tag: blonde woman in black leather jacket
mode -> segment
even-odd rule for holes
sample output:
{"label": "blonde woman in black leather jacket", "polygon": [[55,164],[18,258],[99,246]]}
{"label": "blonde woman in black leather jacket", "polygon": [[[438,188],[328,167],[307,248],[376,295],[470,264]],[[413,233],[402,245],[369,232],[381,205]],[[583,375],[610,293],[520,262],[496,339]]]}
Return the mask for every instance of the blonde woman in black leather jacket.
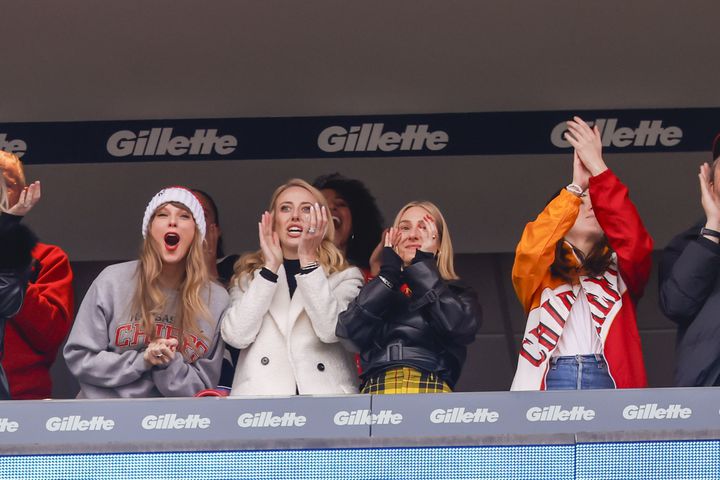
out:
{"label": "blonde woman in black leather jacket", "polygon": [[457,381],[466,356],[466,346],[473,341],[481,320],[481,310],[474,292],[460,281],[454,270],[452,245],[447,225],[439,209],[431,202],[411,202],[402,208],[385,236],[385,245],[382,252],[382,264],[379,275],[365,285],[358,296],[339,318],[336,334],[348,349],[360,352],[363,371],[361,393],[424,393],[451,392]]}

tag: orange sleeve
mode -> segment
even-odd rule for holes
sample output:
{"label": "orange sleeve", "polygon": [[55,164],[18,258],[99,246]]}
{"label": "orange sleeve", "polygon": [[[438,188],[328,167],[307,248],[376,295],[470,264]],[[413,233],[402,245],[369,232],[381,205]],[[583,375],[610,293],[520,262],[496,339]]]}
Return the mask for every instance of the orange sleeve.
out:
{"label": "orange sleeve", "polygon": [[549,275],[549,270],[554,260],[556,244],[572,227],[578,215],[581,199],[564,188],[545,208],[534,221],[527,224],[517,247],[512,273],[513,285],[517,296],[523,307],[526,314],[531,310],[534,296],[543,283],[543,279]]}

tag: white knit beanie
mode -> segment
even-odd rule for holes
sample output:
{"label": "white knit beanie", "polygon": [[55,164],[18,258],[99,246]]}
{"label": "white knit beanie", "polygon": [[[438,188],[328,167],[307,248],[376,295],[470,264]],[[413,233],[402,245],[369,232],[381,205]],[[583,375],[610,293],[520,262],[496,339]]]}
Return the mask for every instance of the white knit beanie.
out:
{"label": "white knit beanie", "polygon": [[203,209],[200,203],[194,194],[189,190],[183,187],[169,187],[160,191],[151,199],[146,208],[142,225],[142,236],[146,238],[150,221],[157,208],[164,204],[171,202],[181,203],[189,209],[192,214],[203,239],[206,233],[206,223]]}

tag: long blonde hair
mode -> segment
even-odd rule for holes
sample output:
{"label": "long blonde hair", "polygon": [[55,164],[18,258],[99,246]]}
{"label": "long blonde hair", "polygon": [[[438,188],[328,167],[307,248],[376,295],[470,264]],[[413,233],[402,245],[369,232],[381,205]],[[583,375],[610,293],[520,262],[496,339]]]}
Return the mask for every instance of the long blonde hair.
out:
{"label": "long blonde hair", "polygon": [[[198,324],[198,319],[210,319],[210,314],[207,306],[201,295],[202,290],[210,285],[203,252],[203,240],[200,232],[196,224],[194,237],[185,259],[185,274],[178,293],[180,299],[173,324],[179,331],[179,349],[182,345],[185,332],[194,332],[206,340],[206,336],[202,332]],[[155,325],[155,317],[164,311],[167,301],[167,297],[160,286],[160,276],[162,269],[162,258],[157,246],[149,235],[144,239],[141,249],[137,273],[138,282],[133,301],[133,310],[140,319],[147,338],[151,341],[156,338]],[[175,202],[168,203],[189,212],[188,208],[183,204]],[[151,225],[155,217],[154,212],[149,224]],[[156,212],[166,204],[157,207]]]}
{"label": "long blonde hair", "polygon": [[419,207],[425,210],[432,216],[435,221],[440,239],[440,245],[436,260],[439,272],[444,280],[456,280],[460,277],[455,273],[454,266],[454,253],[450,234],[448,226],[441,212],[437,206],[431,202],[427,201],[411,201],[400,209],[394,220],[394,226],[397,227],[404,213],[409,209],[413,207]]}
{"label": "long blonde hair", "polygon": [[21,189],[25,187],[26,183],[23,165],[18,156],[12,153],[0,150],[0,212],[6,212],[10,208],[9,201],[9,196],[10,186],[7,185],[4,179],[4,170],[10,168],[15,167],[17,176],[18,183],[17,188]]}
{"label": "long blonde hair", "polygon": [[[329,274],[344,270],[350,266],[342,254],[333,243],[335,230],[333,222],[329,220],[326,233],[319,247],[318,257],[321,267]],[[244,274],[250,275],[256,270],[264,266],[265,260],[261,248],[259,250],[243,254],[234,267],[234,274],[231,284],[238,285],[240,277]],[[272,195],[268,211],[274,213],[278,197],[286,190],[292,187],[300,187],[311,193],[318,204],[325,207],[328,212],[330,211],[327,201],[321,192],[302,179],[294,178],[277,188]]]}
{"label": "long blonde hair", "polygon": [[3,174],[3,170],[4,169],[0,168],[0,213],[4,213],[9,209],[8,198],[8,190]]}

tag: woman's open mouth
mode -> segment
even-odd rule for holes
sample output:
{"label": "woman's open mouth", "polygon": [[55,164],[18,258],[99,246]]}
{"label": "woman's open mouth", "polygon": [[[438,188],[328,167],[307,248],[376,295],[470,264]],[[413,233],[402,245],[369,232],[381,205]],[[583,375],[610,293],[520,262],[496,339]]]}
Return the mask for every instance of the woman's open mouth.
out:
{"label": "woman's open mouth", "polygon": [[341,219],[337,216],[332,216],[332,221],[333,219],[334,226],[336,229],[339,228],[342,223]]}
{"label": "woman's open mouth", "polygon": [[165,248],[170,251],[176,250],[179,244],[180,240],[180,236],[176,233],[169,232],[164,236]]}
{"label": "woman's open mouth", "polygon": [[298,237],[302,236],[303,229],[301,226],[293,225],[295,226],[290,226],[287,230],[288,234],[291,238]]}

